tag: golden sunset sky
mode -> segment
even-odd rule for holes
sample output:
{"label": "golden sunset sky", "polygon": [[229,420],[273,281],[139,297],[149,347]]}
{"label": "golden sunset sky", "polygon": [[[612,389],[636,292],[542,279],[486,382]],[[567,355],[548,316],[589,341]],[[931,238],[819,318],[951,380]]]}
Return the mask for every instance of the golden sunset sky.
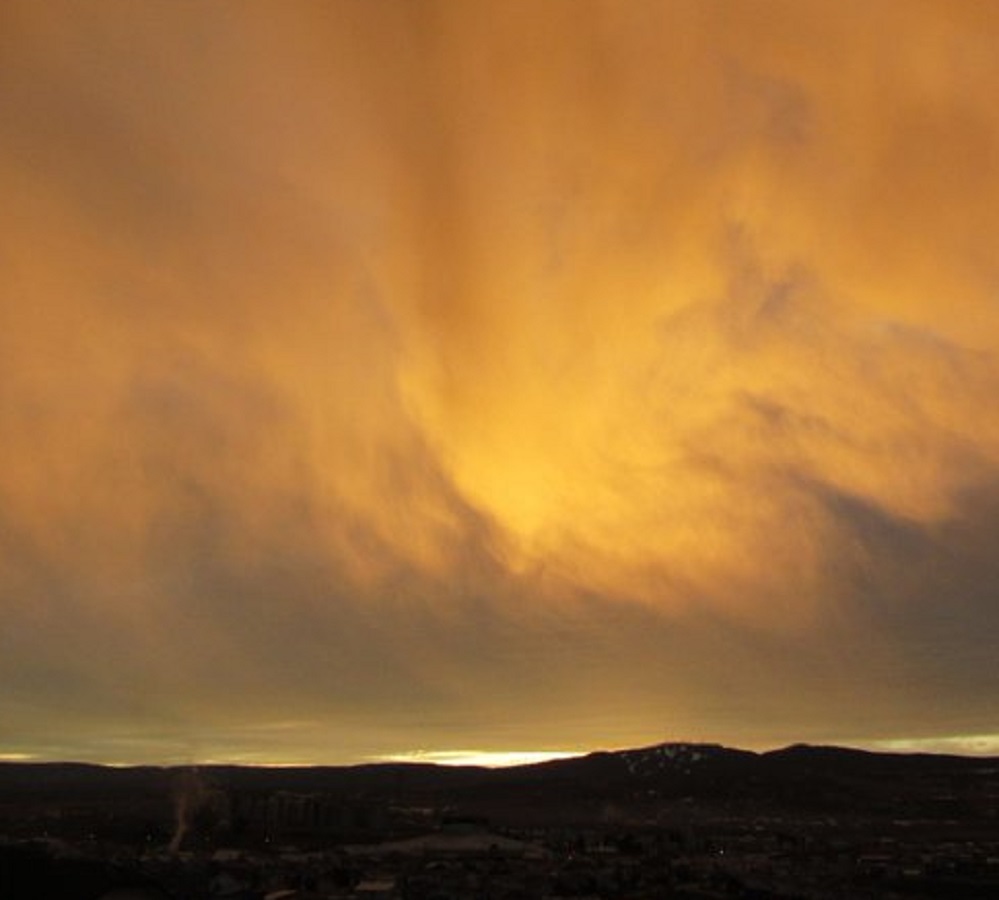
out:
{"label": "golden sunset sky", "polygon": [[0,20],[0,757],[136,762],[327,762],[473,751],[571,751],[685,739],[761,748],[796,741],[999,749],[999,4],[969,0],[78,0],[3,0]]}

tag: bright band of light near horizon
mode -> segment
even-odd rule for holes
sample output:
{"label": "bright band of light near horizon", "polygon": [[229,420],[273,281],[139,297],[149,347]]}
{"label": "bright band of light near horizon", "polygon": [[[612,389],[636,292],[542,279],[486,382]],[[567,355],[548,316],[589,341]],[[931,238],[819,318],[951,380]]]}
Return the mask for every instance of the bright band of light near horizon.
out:
{"label": "bright band of light near horizon", "polygon": [[151,762],[337,762],[478,754],[485,761],[677,740],[760,748],[801,741],[989,752],[999,728],[995,659],[999,619],[999,6],[958,0],[678,2],[162,2],[9,0],[0,15],[0,618],[0,758]]}

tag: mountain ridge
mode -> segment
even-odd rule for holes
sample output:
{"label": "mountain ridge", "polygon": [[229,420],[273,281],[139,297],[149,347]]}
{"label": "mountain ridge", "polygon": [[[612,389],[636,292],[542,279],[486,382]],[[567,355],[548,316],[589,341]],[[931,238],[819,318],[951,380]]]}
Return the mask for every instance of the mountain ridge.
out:
{"label": "mountain ridge", "polygon": [[74,759],[62,760],[0,759],[0,773],[20,771],[79,773],[111,772],[130,773],[171,773],[191,770],[210,771],[250,771],[280,774],[350,772],[438,772],[447,771],[473,773],[525,772],[555,770],[583,763],[612,760],[638,763],[656,759],[688,765],[721,757],[762,760],[802,758],[825,759],[879,760],[884,762],[913,761],[958,761],[962,764],[990,764],[999,767],[999,756],[989,756],[919,751],[885,751],[830,744],[795,743],[765,751],[748,750],[712,742],[678,742],[660,743],[631,748],[598,749],[583,754],[502,766],[443,763],[424,760],[376,760],[352,763],[273,765],[234,762],[113,764]]}

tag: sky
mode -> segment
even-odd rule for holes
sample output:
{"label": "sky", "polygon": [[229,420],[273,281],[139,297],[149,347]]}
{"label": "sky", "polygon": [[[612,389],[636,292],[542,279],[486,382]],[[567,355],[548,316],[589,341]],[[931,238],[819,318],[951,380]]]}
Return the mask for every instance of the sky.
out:
{"label": "sky", "polygon": [[967,0],[495,0],[78,0],[4,0],[0,8],[0,757],[118,762],[340,763],[383,758],[452,759],[474,753],[551,753],[688,740],[762,749],[798,741],[999,752],[999,106],[999,6]]}

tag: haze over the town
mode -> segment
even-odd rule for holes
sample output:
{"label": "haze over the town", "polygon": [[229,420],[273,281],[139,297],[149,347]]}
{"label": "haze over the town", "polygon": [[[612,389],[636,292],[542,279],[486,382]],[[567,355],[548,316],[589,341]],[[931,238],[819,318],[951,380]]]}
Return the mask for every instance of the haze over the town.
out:
{"label": "haze over the town", "polygon": [[799,741],[972,750],[999,746],[999,105],[999,5],[968,0],[605,0],[337,0],[174,2],[167,0],[3,0],[0,11],[0,753],[4,758],[333,763],[416,755],[573,751],[684,739],[758,748]]}

